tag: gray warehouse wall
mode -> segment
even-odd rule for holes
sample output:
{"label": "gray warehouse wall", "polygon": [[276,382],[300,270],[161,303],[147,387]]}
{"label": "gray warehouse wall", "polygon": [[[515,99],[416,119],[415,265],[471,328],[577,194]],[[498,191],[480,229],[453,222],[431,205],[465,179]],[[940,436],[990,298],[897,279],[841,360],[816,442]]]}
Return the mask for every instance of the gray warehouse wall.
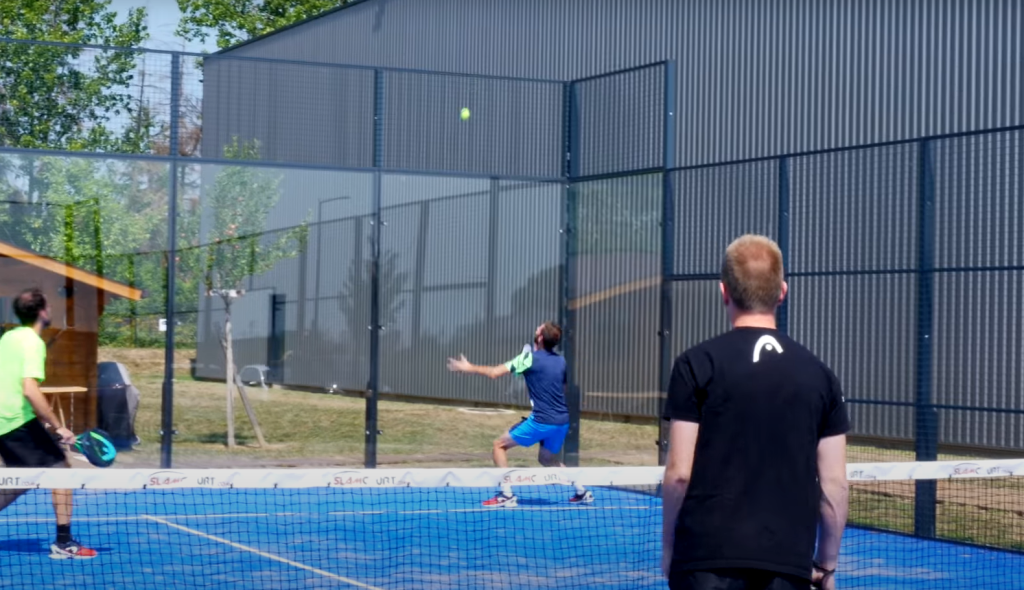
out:
{"label": "gray warehouse wall", "polygon": [[[968,3],[955,0],[866,0],[862,2],[831,0],[648,0],[639,3],[617,0],[367,0],[229,51],[226,55],[422,69],[478,74],[570,80],[668,59],[678,61],[677,165],[684,166],[1021,124],[1024,41],[1024,5],[1014,0],[987,0]],[[302,83],[288,89],[307,103],[318,92],[312,85]],[[278,117],[298,119],[303,115],[288,107]]]}
{"label": "gray warehouse wall", "polygon": [[[1024,6],[1016,2],[774,0],[700,1],[532,0],[368,0],[209,59],[206,92],[205,119],[204,154],[236,135],[267,141],[264,160],[362,168],[375,147],[366,126],[373,119],[373,84],[385,90],[384,162],[387,167],[539,177],[558,176],[562,124],[561,85],[546,82],[474,81],[458,76],[388,73],[374,80],[373,71],[234,59],[264,58],[568,80],[665,60],[677,61],[676,164],[683,167],[1022,124]],[[790,333],[832,364],[848,389],[857,434],[902,439],[913,438],[918,318],[922,304],[934,311],[934,403],[950,406],[939,413],[942,443],[1024,449],[1020,395],[1020,276],[1019,141],[1015,133],[936,143],[935,300],[918,302],[918,201],[916,145],[793,158],[790,162]],[[650,416],[657,410],[657,288],[646,282],[658,272],[659,181],[637,177],[580,183],[596,195],[591,214],[613,220],[618,211],[599,198],[602,190],[621,196],[633,209],[598,258],[580,257],[577,294],[584,297],[612,285],[639,285],[621,297],[588,304],[577,311],[580,335],[577,376],[589,411]],[[777,161],[671,172],[676,207],[675,274],[694,276],[672,285],[675,353],[726,328],[714,281],[721,251],[732,237],[751,230],[778,238]],[[587,132],[580,137],[582,175],[658,166],[660,78],[637,74],[633,83],[577,105]],[[395,357],[383,370],[391,383],[414,383],[416,358]],[[391,247],[409,261],[418,250],[403,241],[422,214],[409,209]],[[554,277],[536,286],[536,312],[554,311]],[[464,298],[478,309],[485,294],[474,286]],[[444,392],[448,385],[440,375],[421,390]],[[460,106],[473,108],[471,126],[457,120]],[[512,342],[521,328],[501,325],[502,338]],[[491,399],[494,392],[480,390],[465,399]],[[276,69],[312,72],[284,75],[274,84]],[[978,412],[967,406],[993,407],[1007,412]],[[415,351],[404,339],[394,346]],[[578,88],[602,88],[599,80]],[[530,209],[542,218],[545,205]]]}

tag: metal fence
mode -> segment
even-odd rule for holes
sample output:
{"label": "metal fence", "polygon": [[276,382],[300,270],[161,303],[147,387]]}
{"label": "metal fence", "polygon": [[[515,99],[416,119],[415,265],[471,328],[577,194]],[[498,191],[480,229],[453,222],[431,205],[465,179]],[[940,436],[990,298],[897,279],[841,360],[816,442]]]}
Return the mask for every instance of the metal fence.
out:
{"label": "metal fence", "polygon": [[[576,81],[529,80],[132,50],[137,66],[115,93],[122,100],[87,123],[125,141],[82,145],[56,136],[33,144],[12,135],[33,121],[7,117],[0,157],[8,178],[50,162],[93,162],[79,177],[106,178],[108,193],[124,185],[149,194],[164,223],[84,264],[146,289],[152,296],[142,307],[110,310],[123,329],[166,308],[168,355],[178,339],[196,339],[198,377],[224,378],[219,332],[224,311],[174,254],[209,247],[214,236],[218,183],[242,172],[278,197],[257,233],[269,241],[307,223],[308,234],[298,254],[246,279],[249,293],[234,311],[239,364],[267,364],[277,383],[308,388],[367,390],[366,464],[375,464],[376,404],[381,394],[488,404],[526,405],[523,388],[454,379],[444,369],[444,358],[464,351],[479,362],[499,362],[518,350],[545,317],[564,322],[574,425],[565,459],[577,460],[580,414],[657,419],[672,362],[682,350],[727,328],[716,287],[721,251],[735,236],[752,231],[776,238],[785,253],[791,297],[780,312],[780,326],[824,359],[844,382],[858,437],[914,443],[919,459],[934,458],[940,445],[1020,451],[1023,447],[1020,353],[1022,335],[1020,282],[1024,269],[1019,177],[1021,130],[1009,129],[675,169],[676,85],[673,63],[661,63]],[[7,51],[66,51],[64,70],[94,71],[110,49],[5,42]],[[6,224],[21,205],[44,206],[36,197],[0,206]],[[169,465],[173,415],[164,413],[164,460]],[[240,143],[258,146],[243,161],[229,150]],[[167,408],[174,392],[169,365],[164,386]],[[85,212],[78,235],[91,239]],[[65,257],[63,242],[44,253]]]}

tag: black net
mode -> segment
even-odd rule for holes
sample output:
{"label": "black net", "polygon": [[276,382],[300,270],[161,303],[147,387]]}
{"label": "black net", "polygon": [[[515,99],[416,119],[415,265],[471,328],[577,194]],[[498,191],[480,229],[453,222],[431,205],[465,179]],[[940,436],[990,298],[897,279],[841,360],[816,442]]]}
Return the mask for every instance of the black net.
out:
{"label": "black net", "polygon": [[[338,470],[7,470],[0,480],[0,494],[22,487],[30,490],[0,515],[0,560],[6,587],[213,588],[574,588],[653,589],[666,587],[659,571],[661,532],[660,467],[576,469]],[[911,590],[1019,588],[1024,582],[1023,461],[998,461],[850,464],[850,513],[837,575],[840,589],[902,588]],[[74,489],[73,537],[98,554],[88,562],[61,564],[50,561],[55,532],[50,489]],[[508,482],[517,500],[516,507],[487,507],[502,482]],[[572,504],[575,483],[591,491],[592,502]],[[936,502],[922,502],[930,487],[936,489]]]}

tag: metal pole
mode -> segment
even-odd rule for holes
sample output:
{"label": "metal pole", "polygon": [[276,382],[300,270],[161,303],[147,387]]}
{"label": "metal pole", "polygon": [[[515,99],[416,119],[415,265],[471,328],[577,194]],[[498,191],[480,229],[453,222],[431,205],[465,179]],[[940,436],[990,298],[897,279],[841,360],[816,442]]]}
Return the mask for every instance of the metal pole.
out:
{"label": "metal pole", "polygon": [[563,84],[563,133],[564,149],[563,174],[565,181],[563,188],[562,235],[562,262],[561,277],[562,297],[560,313],[560,320],[563,330],[562,349],[567,365],[566,398],[570,419],[570,428],[563,447],[563,461],[567,466],[574,467],[579,465],[580,438],[581,392],[576,379],[575,332],[575,311],[571,305],[574,295],[575,276],[577,192],[574,181],[579,171],[578,136],[579,130],[576,92],[577,88],[574,82]]}
{"label": "metal pole", "polygon": [[[674,360],[673,356],[672,335],[673,319],[672,315],[673,301],[673,285],[668,278],[675,273],[675,193],[672,172],[668,171],[675,165],[675,138],[676,80],[675,63],[670,61],[665,63],[664,81],[663,153],[662,216],[662,278],[660,288],[659,367],[660,391],[667,396]],[[669,423],[662,414],[659,424],[658,455],[659,465],[665,465],[668,451],[669,435]]]}
{"label": "metal pole", "polygon": [[[784,272],[789,270],[789,187],[789,161],[788,157],[781,157],[778,162],[778,244],[782,254]],[[788,297],[785,297],[777,312],[777,329],[784,334],[788,334]]]}
{"label": "metal pole", "polygon": [[[931,142],[925,139],[918,144],[919,247],[918,254],[918,327],[916,378],[917,384],[915,411],[915,448],[917,461],[935,461],[938,454],[938,424],[937,411],[933,404],[931,375],[932,361],[932,315],[934,248],[934,167]],[[937,486],[935,480],[917,480],[915,484],[915,535],[925,537],[934,537],[936,533]]]}
{"label": "metal pole", "polygon": [[[371,272],[370,365],[370,372],[366,396],[365,423],[364,462],[365,468],[375,468],[377,464],[378,408],[380,378],[380,333],[382,329],[380,314],[380,265],[383,221],[382,216],[381,173],[376,171],[373,178],[373,224]],[[374,112],[374,149],[373,162],[376,169],[384,166],[383,155],[384,73],[380,70],[374,70],[375,93]]]}
{"label": "metal pole", "polygon": [[177,232],[177,207],[178,195],[177,178],[178,154],[181,81],[180,55],[172,53],[171,64],[171,92],[169,153],[172,159],[169,172],[168,235],[166,277],[166,299],[165,366],[161,400],[161,468],[170,468],[172,464],[173,424],[175,327]]}

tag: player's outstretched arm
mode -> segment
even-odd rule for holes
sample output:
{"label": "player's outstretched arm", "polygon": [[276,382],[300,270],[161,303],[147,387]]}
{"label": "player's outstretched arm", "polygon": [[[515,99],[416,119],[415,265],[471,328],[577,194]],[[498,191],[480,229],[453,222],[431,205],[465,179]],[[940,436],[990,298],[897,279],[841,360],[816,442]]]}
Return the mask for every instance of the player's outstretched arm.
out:
{"label": "player's outstretched arm", "polygon": [[449,358],[447,362],[447,366],[450,371],[464,373],[480,375],[494,379],[509,374],[511,369],[505,364],[492,366],[475,365],[469,362],[464,355],[460,354],[458,358]]}

